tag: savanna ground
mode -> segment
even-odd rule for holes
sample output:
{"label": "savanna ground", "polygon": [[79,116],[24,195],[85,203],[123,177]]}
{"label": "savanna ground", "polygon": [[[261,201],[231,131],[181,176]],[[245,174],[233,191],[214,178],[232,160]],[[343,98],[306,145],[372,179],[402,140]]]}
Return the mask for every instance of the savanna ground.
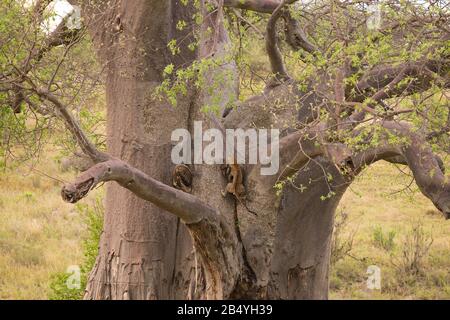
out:
{"label": "savanna ground", "polygon": [[[343,254],[336,253],[337,262],[333,263],[330,284],[330,299],[450,299],[450,235],[449,222],[444,220],[428,199],[418,192],[415,184],[410,185],[411,178],[401,172],[403,168],[380,162],[365,172],[345,195],[338,211],[337,221],[345,220],[340,230],[337,241],[344,250]],[[27,164],[0,173],[0,299],[28,299],[71,298],[71,294],[62,297],[61,290],[55,293],[55,279],[71,265],[82,265],[86,259],[86,240],[92,236],[92,220],[88,213],[98,214],[98,210],[91,210],[98,206],[97,199],[102,197],[103,189],[99,188],[78,206],[65,203],[60,198],[60,181],[48,178],[45,173],[62,180],[67,180],[76,173],[62,170],[59,152],[46,152],[32,171]],[[406,271],[404,254],[416,234],[423,234],[418,241],[424,250],[432,242],[421,261],[418,271]],[[367,268],[370,264],[381,268],[381,290],[367,290]]]}

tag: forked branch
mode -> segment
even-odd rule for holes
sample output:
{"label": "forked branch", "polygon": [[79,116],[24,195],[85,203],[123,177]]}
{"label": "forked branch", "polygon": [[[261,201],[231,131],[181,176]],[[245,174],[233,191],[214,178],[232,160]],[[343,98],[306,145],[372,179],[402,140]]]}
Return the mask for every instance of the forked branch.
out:
{"label": "forked branch", "polygon": [[[315,130],[305,132],[298,131],[287,136],[280,141],[280,161],[281,175],[277,179],[269,176],[261,177],[261,183],[273,184],[277,181],[282,181],[294,174],[314,158],[322,156],[327,158],[340,169],[343,174],[356,174],[367,166],[379,160],[404,163],[408,165],[421,192],[432,201],[435,206],[443,213],[446,218],[450,219],[450,183],[445,175],[442,160],[434,153],[424,137],[413,131],[409,123],[390,121],[381,121],[377,123],[387,131],[385,137],[375,146],[362,151],[353,151],[347,146],[341,143],[327,143],[320,135],[320,128],[316,126]],[[391,135],[398,137],[400,142],[392,143]],[[355,130],[354,135],[360,134]]]}

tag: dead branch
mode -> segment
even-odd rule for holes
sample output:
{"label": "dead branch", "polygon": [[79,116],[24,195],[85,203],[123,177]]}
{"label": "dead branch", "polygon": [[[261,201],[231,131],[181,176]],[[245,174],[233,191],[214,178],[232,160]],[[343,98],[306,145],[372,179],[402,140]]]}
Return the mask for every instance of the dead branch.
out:
{"label": "dead branch", "polygon": [[111,156],[96,149],[96,148],[88,138],[78,123],[73,117],[65,105],[54,95],[45,89],[37,88],[35,91],[37,95],[43,99],[48,101],[52,103],[58,111],[58,115],[63,119],[67,128],[72,134],[81,148],[83,152],[87,155],[96,163],[102,162],[111,159]]}

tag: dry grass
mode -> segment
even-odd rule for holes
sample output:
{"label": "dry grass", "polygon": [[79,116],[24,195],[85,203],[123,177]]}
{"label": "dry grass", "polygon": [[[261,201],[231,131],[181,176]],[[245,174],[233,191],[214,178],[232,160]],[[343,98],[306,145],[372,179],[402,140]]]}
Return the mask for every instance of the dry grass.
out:
{"label": "dry grass", "polygon": [[[355,236],[351,255],[341,260],[333,267],[330,286],[331,290],[330,294],[332,299],[450,299],[450,221],[446,221],[440,213],[434,207],[431,202],[420,193],[414,183],[408,188],[411,181],[410,177],[400,173],[395,166],[385,163],[378,163],[366,171],[363,176],[358,179],[346,193],[340,205],[349,215],[353,222],[354,226],[358,225],[358,231]],[[399,267],[409,261],[402,261],[405,251],[411,250],[411,241],[417,235],[417,225],[424,234],[426,238],[423,245],[427,245],[432,236],[433,241],[427,253],[421,262],[422,272],[409,274]],[[378,265],[381,269],[381,290],[368,290],[366,286],[366,268],[371,265]],[[385,235],[395,234],[392,246],[381,246],[374,241],[374,235],[380,232],[380,228]],[[353,231],[350,227],[348,233]]]}
{"label": "dry grass", "polygon": [[[48,283],[51,275],[55,272],[65,270],[70,265],[79,264],[82,255],[80,238],[86,229],[77,213],[74,206],[63,202],[60,196],[61,183],[29,169],[26,165],[14,169],[0,172],[0,299],[46,299],[49,291]],[[52,176],[57,176],[68,181],[75,173],[61,173],[56,161],[50,158],[36,168]],[[86,201],[91,201],[93,194]]]}

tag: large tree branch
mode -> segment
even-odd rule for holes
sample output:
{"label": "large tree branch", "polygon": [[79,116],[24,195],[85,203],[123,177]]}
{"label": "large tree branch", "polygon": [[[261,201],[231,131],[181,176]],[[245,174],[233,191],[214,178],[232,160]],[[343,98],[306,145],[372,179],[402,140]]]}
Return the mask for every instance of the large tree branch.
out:
{"label": "large tree branch", "polygon": [[224,0],[224,6],[229,7],[233,7],[238,9],[242,9],[254,11],[264,13],[271,13],[280,5],[281,1],[279,0]]}
{"label": "large tree branch", "polygon": [[450,217],[450,183],[448,177],[446,177],[442,169],[442,165],[434,154],[431,148],[424,137],[414,132],[407,123],[401,123],[390,121],[386,121],[382,125],[391,132],[396,135],[410,140],[406,144],[401,147],[402,154],[405,158],[408,165],[412,172],[418,186],[422,193],[430,199],[433,203],[445,216],[448,220]]}
{"label": "large tree branch", "polygon": [[187,223],[195,223],[204,218],[211,218],[218,216],[218,212],[213,208],[201,202],[195,196],[164,184],[150,177],[143,172],[135,168],[120,160],[116,159],[99,163],[87,170],[72,183],[65,185],[62,190],[62,196],[64,200],[71,203],[75,203],[84,197],[96,186],[102,182],[115,181],[141,198],[151,202],[157,206],[178,216]]}
{"label": "large tree branch", "polygon": [[389,121],[381,121],[381,126],[386,129],[389,135],[394,135],[405,141],[400,143],[391,143],[388,136],[378,145],[352,155],[351,159],[355,172],[361,171],[364,167],[380,160],[385,160],[391,162],[407,164],[413,174],[416,184],[424,195],[430,199],[433,203],[444,215],[446,219],[450,219],[450,183],[445,175],[443,163],[439,156],[434,153],[424,137],[419,134],[414,132],[408,123]]}
{"label": "large tree branch", "polygon": [[[253,172],[253,179],[267,186],[273,185],[278,181],[283,181],[295,173],[316,157],[323,156],[330,160],[343,174],[356,174],[366,166],[380,160],[407,164],[413,173],[416,183],[423,194],[430,199],[437,208],[443,213],[446,218],[450,218],[450,183],[445,175],[443,163],[439,156],[435,155],[424,137],[412,130],[410,124],[391,121],[382,121],[378,123],[386,130],[386,137],[376,146],[367,148],[363,151],[354,152],[347,146],[341,143],[328,143],[322,135],[324,125],[319,124],[307,131],[298,131],[283,138],[280,142],[280,163],[281,173],[279,177],[271,176],[264,176],[256,177]],[[400,143],[391,142],[390,134],[400,138]],[[360,134],[355,130],[354,135]],[[257,165],[254,169],[259,168]]]}
{"label": "large tree branch", "polygon": [[280,168],[282,168],[281,173],[276,180],[282,181],[294,174],[303,167],[310,161],[316,157],[321,156],[325,156],[338,167],[342,167],[346,165],[346,161],[351,155],[351,150],[341,143],[326,142],[323,130],[324,126],[319,124],[312,128],[310,128],[305,134],[305,131],[298,131],[283,138],[280,142]]}
{"label": "large tree branch", "polygon": [[318,51],[318,48],[312,43],[308,39],[306,33],[300,25],[299,21],[297,19],[293,18],[289,11],[286,11],[284,17],[286,24],[286,29],[287,41],[290,46],[295,50],[303,49],[305,51],[312,54]]}
{"label": "large tree branch", "polygon": [[86,171],[73,182],[65,185],[62,189],[61,193],[64,200],[71,203],[75,203],[87,195],[94,187],[103,182],[114,181],[130,191],[137,196],[179,217],[186,225],[191,233],[205,267],[207,283],[223,284],[211,287],[206,289],[206,299],[222,299],[229,296],[239,278],[243,266],[242,253],[242,247],[233,231],[226,222],[218,210],[201,201],[195,196],[169,186],[152,178],[143,172],[120,160],[109,160],[95,165]]}
{"label": "large tree branch", "polygon": [[[424,91],[430,88],[435,76],[445,76],[449,69],[450,65],[449,60],[444,59],[441,61],[430,60],[415,62],[409,62],[395,66],[389,65],[379,65],[366,72],[357,83],[354,88],[354,93],[351,92],[350,88],[347,89],[347,96],[348,100],[356,102],[362,102],[366,98],[377,92],[379,100],[393,97],[400,94],[405,94]],[[398,83],[407,77],[416,78],[412,82],[402,86],[398,86]],[[446,88],[450,83],[443,83]]]}
{"label": "large tree branch", "polygon": [[285,67],[282,56],[277,43],[278,39],[276,29],[276,24],[278,20],[283,14],[283,8],[287,1],[283,0],[281,2],[273,12],[267,24],[266,33],[266,49],[269,59],[272,73],[275,75],[276,80],[281,82],[290,79]]}

